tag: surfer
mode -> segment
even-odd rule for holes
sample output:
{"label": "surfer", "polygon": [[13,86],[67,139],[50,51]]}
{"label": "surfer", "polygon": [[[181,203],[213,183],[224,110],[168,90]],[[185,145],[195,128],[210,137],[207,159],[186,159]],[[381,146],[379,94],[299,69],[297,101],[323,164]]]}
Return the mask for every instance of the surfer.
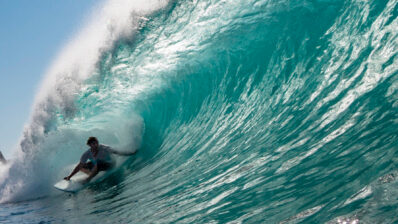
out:
{"label": "surfer", "polygon": [[70,180],[71,177],[80,171],[85,173],[89,175],[85,182],[89,182],[93,177],[97,175],[99,171],[104,171],[110,169],[114,166],[115,162],[111,156],[111,153],[124,156],[128,156],[132,155],[136,153],[136,151],[132,152],[119,152],[108,146],[99,143],[96,137],[89,137],[87,141],[87,145],[91,147],[81,156],[79,164],[74,168],[70,175],[64,178],[66,180]]}

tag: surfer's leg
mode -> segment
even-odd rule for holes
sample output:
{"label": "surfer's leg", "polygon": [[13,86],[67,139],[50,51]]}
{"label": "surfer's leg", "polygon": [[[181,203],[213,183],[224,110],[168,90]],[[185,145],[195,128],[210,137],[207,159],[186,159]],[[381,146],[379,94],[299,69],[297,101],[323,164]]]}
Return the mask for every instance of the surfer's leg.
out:
{"label": "surfer's leg", "polygon": [[99,161],[98,160],[97,167],[98,165],[98,170],[101,171],[105,171],[112,168],[113,166],[113,164],[105,162]]}
{"label": "surfer's leg", "polygon": [[81,167],[80,171],[86,173],[86,174],[90,174],[90,170],[82,168]]}
{"label": "surfer's leg", "polygon": [[86,174],[90,174],[92,169],[94,166],[92,162],[87,162],[89,163],[85,163],[80,169],[80,171],[86,173]]}
{"label": "surfer's leg", "polygon": [[96,176],[99,172],[99,170],[97,169],[93,169],[91,173],[89,174],[92,175],[92,178]]}

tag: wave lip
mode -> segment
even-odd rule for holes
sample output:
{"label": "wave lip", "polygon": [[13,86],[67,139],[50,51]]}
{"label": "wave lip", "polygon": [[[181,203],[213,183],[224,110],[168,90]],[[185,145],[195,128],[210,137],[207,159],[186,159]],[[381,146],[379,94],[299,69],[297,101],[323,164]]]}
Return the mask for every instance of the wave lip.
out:
{"label": "wave lip", "polygon": [[[322,223],[333,219],[337,214],[352,213],[367,207],[382,212],[383,202],[376,196],[390,185],[375,187],[371,182],[394,168],[397,137],[396,107],[397,37],[393,28],[397,26],[397,2],[335,1],[260,1],[222,1],[190,1],[173,4],[170,11],[158,14],[147,21],[147,25],[131,41],[119,40],[100,58],[97,69],[84,81],[68,107],[54,107],[55,119],[47,123],[46,130],[50,130],[33,151],[29,166],[40,171],[41,158],[48,158],[46,170],[54,166],[64,167],[66,161],[76,161],[84,148],[83,136],[95,135],[105,144],[122,147],[128,141],[128,147],[142,141],[140,157],[135,157],[121,169],[117,183],[103,182],[110,185],[94,195],[78,193],[77,198],[94,198],[93,202],[84,204],[85,214],[95,214],[88,219],[97,220],[108,216],[121,220],[120,216],[139,222],[254,222],[288,223],[293,222]],[[396,193],[392,191],[380,195],[388,199]],[[109,211],[109,203],[117,210]],[[385,179],[393,182],[394,175]],[[13,168],[12,172],[25,170]],[[62,148],[53,150],[54,145]]]}
{"label": "wave lip", "polygon": [[[140,0],[136,1],[120,0],[110,0],[98,5],[91,13],[91,17],[80,31],[66,44],[47,71],[35,99],[30,119],[23,132],[18,148],[14,151],[15,159],[1,173],[2,177],[0,181],[0,201],[22,200],[45,194],[48,188],[44,186],[54,179],[54,173],[58,173],[59,165],[56,170],[40,157],[57,156],[60,150],[68,150],[68,147],[60,147],[56,144],[68,144],[77,147],[85,147],[80,144],[66,143],[70,141],[81,141],[84,135],[93,134],[93,129],[82,127],[77,129],[65,130],[68,123],[73,120],[80,109],[75,100],[86,87],[86,80],[98,73],[98,67],[104,53],[109,52],[114,46],[117,41],[124,39],[133,39],[135,34],[148,21],[145,17],[167,6],[169,1],[163,0]],[[142,124],[135,126],[140,133],[143,127]],[[122,147],[129,143],[136,145],[139,143],[128,141]],[[116,139],[121,136],[110,133]],[[49,157],[50,165],[54,159]],[[71,134],[72,130],[79,134]],[[119,130],[113,130],[116,134]],[[49,142],[56,145],[51,146]],[[72,149],[70,153],[76,152]],[[138,123],[141,118],[137,118]],[[77,135],[85,133],[82,136]]]}

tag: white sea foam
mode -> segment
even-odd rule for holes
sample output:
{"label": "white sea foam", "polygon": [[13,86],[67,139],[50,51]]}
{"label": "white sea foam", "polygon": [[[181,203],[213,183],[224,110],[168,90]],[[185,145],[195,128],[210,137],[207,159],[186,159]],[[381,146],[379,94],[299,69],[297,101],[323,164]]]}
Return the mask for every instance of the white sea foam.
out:
{"label": "white sea foam", "polygon": [[[102,54],[112,48],[116,40],[127,38],[133,38],[135,33],[146,16],[166,6],[168,2],[167,0],[109,0],[95,7],[82,29],[64,46],[47,71],[34,101],[30,119],[24,130],[20,143],[14,151],[14,160],[9,163],[6,168],[0,169],[0,202],[25,199],[39,196],[48,193],[49,181],[53,181],[57,169],[67,161],[75,159],[73,155],[79,155],[79,148],[85,147],[84,142],[70,143],[70,139],[78,139],[98,132],[98,128],[103,128],[114,135],[106,136],[104,133],[102,140],[114,143],[121,148],[138,148],[143,129],[143,124],[139,117],[134,119],[133,124],[129,123],[113,121],[112,127],[106,124],[92,129],[84,129],[65,130],[55,133],[50,133],[50,131],[58,128],[54,122],[55,113],[60,110],[65,117],[74,115],[75,110],[74,103],[75,97],[82,87],[83,81],[94,74]],[[120,131],[113,129],[117,127],[126,133],[121,136]],[[135,133],[130,133],[133,128]]]}

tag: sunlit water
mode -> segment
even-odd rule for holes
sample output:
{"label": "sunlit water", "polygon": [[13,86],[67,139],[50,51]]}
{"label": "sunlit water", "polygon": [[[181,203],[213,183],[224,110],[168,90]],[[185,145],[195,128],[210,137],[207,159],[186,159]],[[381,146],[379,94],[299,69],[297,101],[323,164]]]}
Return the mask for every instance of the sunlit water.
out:
{"label": "sunlit water", "polygon": [[[117,4],[105,4],[105,18],[112,18],[103,30],[95,21],[69,45],[52,68],[38,97],[31,121],[26,130],[15,160],[2,171],[0,222],[11,223],[318,223],[398,223],[397,137],[398,87],[398,1],[286,1],[282,0],[237,1],[153,1],[147,5],[142,2],[124,7]],[[123,150],[140,148],[137,155],[120,162],[119,168],[104,180],[94,184],[75,194],[60,193],[51,186],[70,171],[66,167],[77,162],[85,147],[85,140],[92,135],[98,137],[101,142]],[[79,51],[84,45],[89,53]]]}

